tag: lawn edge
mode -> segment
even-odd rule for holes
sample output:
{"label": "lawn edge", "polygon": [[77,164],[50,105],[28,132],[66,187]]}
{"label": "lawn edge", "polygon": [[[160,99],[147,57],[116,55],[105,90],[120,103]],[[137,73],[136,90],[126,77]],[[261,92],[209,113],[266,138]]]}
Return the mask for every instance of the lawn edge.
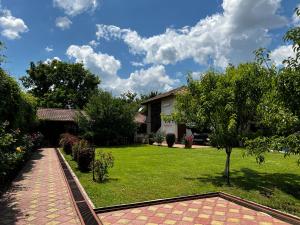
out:
{"label": "lawn edge", "polygon": [[[102,225],[102,223],[87,199],[86,199],[84,194],[80,188],[80,182],[78,183],[74,178],[72,172],[73,172],[71,168],[70,168],[62,154],[58,148],[55,148],[55,149],[60,166],[61,171],[63,175],[74,206],[79,217],[81,224],[85,224],[88,225],[93,224],[97,224]],[[78,199],[78,194],[82,196],[82,197]],[[71,176],[73,178],[70,178],[70,174]],[[77,188],[78,190],[75,189]]]}
{"label": "lawn edge", "polygon": [[86,199],[92,207],[94,210],[95,208],[95,206],[91,199],[89,197],[84,188],[80,182],[77,176],[71,167],[68,162],[65,158],[63,154],[62,154],[60,149],[58,149],[59,154],[63,157],[62,158],[66,164],[74,179],[77,183],[78,186],[80,190],[83,194]]}

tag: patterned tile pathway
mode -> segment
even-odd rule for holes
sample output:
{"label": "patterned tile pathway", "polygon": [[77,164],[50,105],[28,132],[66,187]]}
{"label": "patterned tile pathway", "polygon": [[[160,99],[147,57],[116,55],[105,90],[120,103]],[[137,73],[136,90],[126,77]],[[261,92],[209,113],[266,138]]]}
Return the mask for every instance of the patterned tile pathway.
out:
{"label": "patterned tile pathway", "polygon": [[208,224],[217,225],[281,225],[285,223],[266,214],[249,209],[219,197],[213,197],[215,198],[210,198],[186,201],[137,208],[105,213],[98,215],[104,225],[108,225],[112,224],[117,225],[125,224],[136,225],[155,225],[159,224],[172,225],[174,224],[179,225],[192,225],[199,224],[208,225]]}
{"label": "patterned tile pathway", "polygon": [[0,200],[0,224],[6,225],[17,224],[34,224],[38,225],[49,224],[67,224],[69,225],[80,224],[80,222],[76,212],[61,169],[56,153],[54,149],[49,148],[47,149],[43,149],[34,154],[33,159],[27,163],[27,164],[20,175],[14,182],[11,188]]}

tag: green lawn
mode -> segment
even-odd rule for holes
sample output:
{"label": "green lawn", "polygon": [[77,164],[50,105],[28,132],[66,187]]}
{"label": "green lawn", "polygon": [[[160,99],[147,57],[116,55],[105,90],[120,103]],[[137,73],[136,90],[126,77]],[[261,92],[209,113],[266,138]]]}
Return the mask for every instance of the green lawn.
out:
{"label": "green lawn", "polygon": [[[300,216],[300,168],[296,163],[297,157],[290,157],[284,158],[282,154],[276,153],[269,153],[266,159],[266,163],[262,165],[258,165],[253,157],[243,157],[243,149],[234,149],[232,154],[231,163],[231,187],[226,186],[222,174],[224,168],[225,158],[225,152],[211,148],[195,149],[179,149],[163,147],[141,145],[137,146],[102,148],[96,150],[111,151],[115,158],[115,164],[114,168],[110,170],[110,179],[105,183],[101,184],[93,182],[91,173],[81,173],[76,167],[76,163],[71,160],[71,156],[65,156],[83,186],[96,207],[100,207],[163,198],[219,191],[223,191],[238,196],[281,210]],[[266,196],[265,188],[274,190],[270,196]]]}

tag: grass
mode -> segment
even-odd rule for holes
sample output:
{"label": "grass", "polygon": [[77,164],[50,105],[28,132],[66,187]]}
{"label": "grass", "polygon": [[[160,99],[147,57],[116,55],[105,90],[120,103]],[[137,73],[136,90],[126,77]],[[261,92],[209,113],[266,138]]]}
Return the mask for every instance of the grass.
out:
{"label": "grass", "polygon": [[296,163],[297,158],[293,156],[285,158],[279,153],[268,153],[266,156],[266,162],[262,165],[258,165],[253,157],[243,157],[243,149],[234,149],[231,158],[231,186],[226,185],[222,173],[224,169],[225,155],[224,151],[212,148],[194,149],[180,149],[143,145],[138,146],[116,147],[97,149],[97,152],[101,151],[112,152],[115,158],[115,166],[110,171],[110,177],[105,183],[101,184],[93,182],[91,173],[81,173],[77,168],[76,163],[72,161],[71,156],[66,156],[67,160],[96,207],[101,207],[128,203],[187,195],[219,191],[226,192],[268,206],[300,216],[300,168]]}

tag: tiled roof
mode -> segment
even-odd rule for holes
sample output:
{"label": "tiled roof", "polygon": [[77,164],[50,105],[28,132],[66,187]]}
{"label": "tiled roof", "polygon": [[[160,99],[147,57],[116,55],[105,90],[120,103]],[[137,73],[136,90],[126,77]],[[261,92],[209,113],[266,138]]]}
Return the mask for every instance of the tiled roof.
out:
{"label": "tiled roof", "polygon": [[142,102],[142,104],[144,104],[157,100],[168,97],[172,95],[174,95],[179,92],[185,89],[186,88],[185,86],[181,86],[181,87],[171,90],[167,92],[163,93],[151,98],[146,100],[147,101]]}
{"label": "tiled roof", "polygon": [[37,111],[37,116],[39,120],[59,121],[75,121],[78,114],[79,113],[83,113],[83,111],[72,109],[65,109],[47,108],[39,108]]}
{"label": "tiled roof", "polygon": [[137,113],[134,119],[135,123],[144,124],[146,120],[146,116],[140,113]]}

